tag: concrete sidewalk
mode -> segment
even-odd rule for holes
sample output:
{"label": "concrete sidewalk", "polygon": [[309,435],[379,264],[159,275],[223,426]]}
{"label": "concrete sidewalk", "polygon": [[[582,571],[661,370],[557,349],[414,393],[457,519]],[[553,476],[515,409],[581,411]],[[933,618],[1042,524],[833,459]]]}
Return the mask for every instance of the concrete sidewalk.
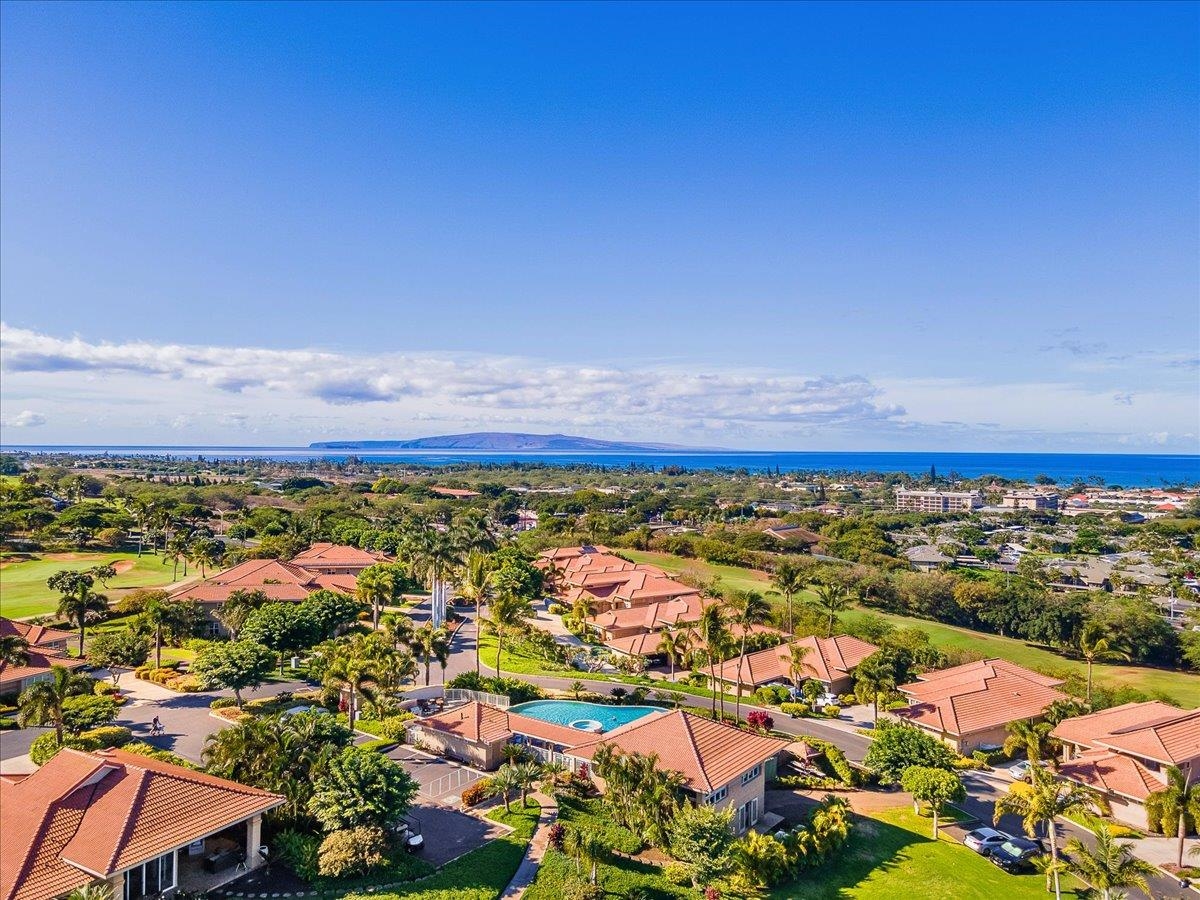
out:
{"label": "concrete sidewalk", "polygon": [[537,827],[519,867],[505,890],[501,895],[501,900],[515,900],[523,895],[526,890],[536,877],[540,863],[548,846],[550,828],[557,821],[558,809],[556,802],[550,797],[536,791],[530,796],[541,805],[542,810]]}

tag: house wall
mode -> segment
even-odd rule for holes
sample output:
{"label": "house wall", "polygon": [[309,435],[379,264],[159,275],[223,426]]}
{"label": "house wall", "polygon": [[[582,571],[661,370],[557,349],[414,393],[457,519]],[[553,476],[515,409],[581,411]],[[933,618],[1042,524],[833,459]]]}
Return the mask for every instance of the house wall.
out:
{"label": "house wall", "polygon": [[437,754],[451,757],[488,771],[498,768],[503,759],[502,755],[503,741],[488,744],[473,741],[461,736],[417,725],[409,728],[410,735],[414,737],[421,748]]}
{"label": "house wall", "polygon": [[731,808],[735,811],[734,824],[735,829],[737,824],[737,810],[744,804],[753,799],[758,799],[758,815],[760,819],[766,813],[765,804],[766,764],[764,763],[758,776],[747,784],[742,786],[740,774],[727,785],[728,794],[724,801],[716,804],[717,808]]}
{"label": "house wall", "polygon": [[1149,830],[1149,825],[1146,810],[1144,805],[1130,799],[1105,793],[1105,798],[1109,804],[1112,816],[1118,821],[1132,826],[1142,830]]}

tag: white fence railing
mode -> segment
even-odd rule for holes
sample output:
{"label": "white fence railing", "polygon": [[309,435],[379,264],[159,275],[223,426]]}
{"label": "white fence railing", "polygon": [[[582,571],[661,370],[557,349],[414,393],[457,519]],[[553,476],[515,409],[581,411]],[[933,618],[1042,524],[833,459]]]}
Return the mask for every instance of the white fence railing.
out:
{"label": "white fence railing", "polygon": [[477,702],[486,705],[506,709],[512,704],[509,696],[463,689],[446,689],[444,694],[446,703]]}

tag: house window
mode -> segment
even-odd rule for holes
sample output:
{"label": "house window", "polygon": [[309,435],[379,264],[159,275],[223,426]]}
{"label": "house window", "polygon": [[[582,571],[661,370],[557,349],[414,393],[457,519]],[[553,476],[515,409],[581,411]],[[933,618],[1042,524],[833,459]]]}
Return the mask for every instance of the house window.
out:
{"label": "house window", "polygon": [[156,896],[176,886],[175,850],[131,869],[126,873],[124,893],[125,900],[135,900],[139,898]]}
{"label": "house window", "polygon": [[759,801],[756,799],[752,799],[740,807],[738,813],[738,831],[743,832],[754,826],[758,822],[759,816]]}
{"label": "house window", "polygon": [[762,771],[762,766],[760,764],[755,766],[750,770],[744,773],[741,777],[741,783],[743,786],[758,778]]}
{"label": "house window", "polygon": [[726,798],[728,792],[727,787],[722,787],[707,796],[704,801],[706,805],[713,805],[720,802]]}

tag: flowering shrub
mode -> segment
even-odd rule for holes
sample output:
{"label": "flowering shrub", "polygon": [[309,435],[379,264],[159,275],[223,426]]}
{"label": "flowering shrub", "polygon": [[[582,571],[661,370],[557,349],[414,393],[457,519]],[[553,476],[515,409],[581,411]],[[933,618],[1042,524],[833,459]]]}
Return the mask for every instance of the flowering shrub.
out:
{"label": "flowering shrub", "polygon": [[773,728],[774,723],[772,717],[764,711],[754,710],[747,714],[746,720],[750,727],[762,731],[768,731]]}

